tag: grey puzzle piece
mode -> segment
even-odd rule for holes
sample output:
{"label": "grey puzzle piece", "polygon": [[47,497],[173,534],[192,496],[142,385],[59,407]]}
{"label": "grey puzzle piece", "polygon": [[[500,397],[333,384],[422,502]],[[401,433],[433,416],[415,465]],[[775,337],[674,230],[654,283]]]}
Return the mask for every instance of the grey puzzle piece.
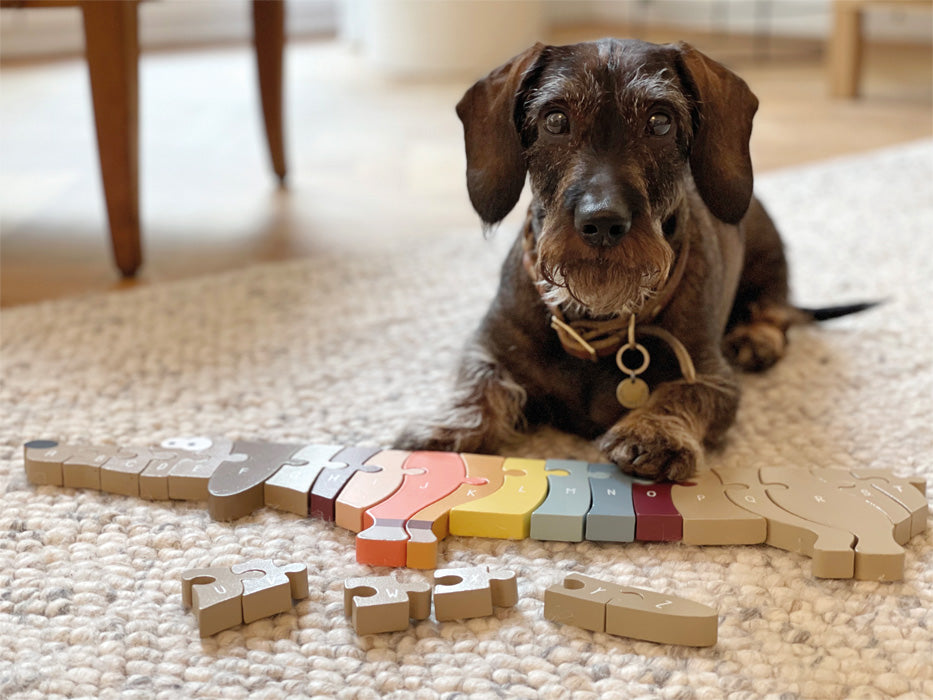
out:
{"label": "grey puzzle piece", "polygon": [[635,538],[636,520],[632,495],[633,479],[620,471],[615,464],[589,464],[589,485],[591,490],[592,504],[586,520],[586,540],[593,541],[633,542]]}
{"label": "grey puzzle piece", "polygon": [[[546,466],[549,490],[545,501],[531,514],[530,525],[530,537],[538,540],[579,542],[583,540],[587,513],[590,507],[591,499],[588,477],[588,466],[586,462],[570,460],[547,460]],[[554,470],[562,470],[568,472],[566,476],[550,472]]]}

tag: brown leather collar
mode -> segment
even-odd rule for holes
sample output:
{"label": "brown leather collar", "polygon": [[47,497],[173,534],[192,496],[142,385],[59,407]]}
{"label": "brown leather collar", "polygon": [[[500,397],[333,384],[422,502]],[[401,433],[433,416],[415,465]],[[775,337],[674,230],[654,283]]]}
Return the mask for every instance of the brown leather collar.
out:
{"label": "brown leather collar", "polygon": [[[615,353],[627,342],[631,316],[622,316],[605,320],[598,320],[583,318],[567,322],[559,306],[545,301],[551,315],[550,322],[566,352],[577,358],[594,361]],[[656,295],[648,307],[637,315],[636,324],[649,323],[659,315],[670,301],[683,277],[690,249],[689,236],[685,236],[675,264],[660,292]],[[536,287],[540,288],[541,277],[538,272],[532,216],[529,210],[523,229],[523,264]]]}

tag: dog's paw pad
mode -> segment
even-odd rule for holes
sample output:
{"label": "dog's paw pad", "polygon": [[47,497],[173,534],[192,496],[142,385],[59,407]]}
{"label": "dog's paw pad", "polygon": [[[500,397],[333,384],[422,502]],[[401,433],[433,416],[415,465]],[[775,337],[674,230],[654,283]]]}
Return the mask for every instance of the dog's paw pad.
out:
{"label": "dog's paw pad", "polygon": [[723,340],[723,351],[730,363],[746,371],[758,372],[768,369],[784,356],[787,343],[785,333],[775,325],[763,322],[738,325]]}
{"label": "dog's paw pad", "polygon": [[616,465],[624,472],[643,477],[679,481],[689,478],[695,474],[702,460],[702,447],[699,442],[679,419],[669,416],[631,415],[605,434],[599,446]]}

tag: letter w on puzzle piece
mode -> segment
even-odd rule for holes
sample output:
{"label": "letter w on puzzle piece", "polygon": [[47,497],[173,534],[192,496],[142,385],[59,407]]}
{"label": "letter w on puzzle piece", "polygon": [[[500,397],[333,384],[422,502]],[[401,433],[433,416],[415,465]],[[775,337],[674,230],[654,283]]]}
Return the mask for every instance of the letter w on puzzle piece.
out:
{"label": "letter w on puzzle piece", "polygon": [[658,643],[692,646],[711,646],[716,643],[718,634],[718,614],[713,608],[680,597],[637,588],[621,586],[579,574],[571,574],[560,583],[546,589],[544,614],[547,619],[591,630]]}
{"label": "letter w on puzzle piece", "polygon": [[307,569],[305,565],[293,564],[278,568],[271,560],[253,560],[233,567],[216,567],[188,570],[182,574],[182,595],[184,607],[192,608],[199,623],[200,637],[207,637],[234,626],[286,611],[291,607],[293,598],[305,598],[308,594]]}
{"label": "letter w on puzzle piece", "polygon": [[490,571],[484,566],[439,570],[434,572],[434,595],[435,617],[438,621],[484,617],[493,615],[493,606],[508,607],[514,606],[518,599],[517,585],[515,573],[509,570],[498,570]]}
{"label": "letter w on puzzle piece", "polygon": [[408,628],[411,619],[424,620],[429,616],[431,605],[431,586],[426,582],[399,583],[392,575],[380,577],[361,577],[346,579],[344,586],[344,604],[345,614],[350,617],[355,631],[361,635],[404,630]]}

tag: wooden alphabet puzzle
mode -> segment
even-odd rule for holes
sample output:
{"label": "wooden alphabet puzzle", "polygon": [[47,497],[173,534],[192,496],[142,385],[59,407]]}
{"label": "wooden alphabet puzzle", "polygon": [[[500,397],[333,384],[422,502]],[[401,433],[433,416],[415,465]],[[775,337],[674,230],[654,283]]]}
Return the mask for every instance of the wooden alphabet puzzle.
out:
{"label": "wooden alphabet puzzle", "polygon": [[357,561],[367,564],[431,569],[437,565],[437,543],[448,535],[570,541],[680,541],[693,545],[767,544],[811,557],[814,576],[885,581],[903,578],[904,543],[925,529],[929,510],[923,481],[903,479],[884,469],[774,468],[715,468],[683,484],[651,483],[629,477],[611,465],[562,460],[541,460],[454,453],[412,452],[332,445],[290,445],[197,437],[169,439],[157,447],[126,449],[109,446],[67,446],[51,440],[35,440],[24,445],[24,464],[27,477],[33,484],[88,488],[153,499],[206,500],[212,517],[227,520],[245,516],[264,505],[333,522],[357,534]]}
{"label": "wooden alphabet puzzle", "polygon": [[230,567],[216,567],[187,570],[182,575],[182,596],[184,607],[193,609],[198,622],[201,637],[207,637],[229,628],[287,611],[292,605],[292,600],[306,598],[309,592],[307,566],[298,564],[290,564],[280,568],[270,560],[257,559]]}

